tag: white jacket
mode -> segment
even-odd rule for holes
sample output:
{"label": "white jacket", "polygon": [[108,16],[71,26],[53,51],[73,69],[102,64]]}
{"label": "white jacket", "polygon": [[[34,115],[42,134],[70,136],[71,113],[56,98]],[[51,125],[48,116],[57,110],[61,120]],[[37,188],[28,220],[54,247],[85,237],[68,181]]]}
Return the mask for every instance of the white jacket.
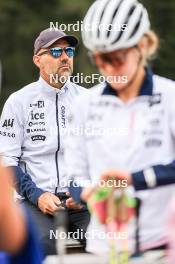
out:
{"label": "white jacket", "polygon": [[[153,168],[154,173],[164,174],[169,173],[175,173],[175,166],[170,171],[168,165],[175,160],[175,82],[152,74],[148,71],[139,96],[125,103],[118,98],[115,93],[109,85],[102,84],[92,89],[88,97],[80,96],[77,101],[71,124],[71,132],[66,142],[70,148],[66,148],[66,167],[70,178],[82,183],[84,182],[96,184],[101,176],[106,170],[113,169],[122,169],[128,171],[138,177],[150,168]],[[154,189],[137,192],[137,196],[141,199],[140,226],[140,244],[142,249],[145,249],[158,246],[166,243],[165,220],[167,204],[175,191],[175,184]],[[94,238],[87,245],[88,250],[93,252],[97,249]],[[105,250],[105,242],[99,239],[98,250]],[[91,221],[89,231],[97,227],[95,223]],[[130,237],[132,246],[134,237]]]}
{"label": "white jacket", "polygon": [[63,158],[64,154],[64,145],[65,131],[67,124],[67,119],[71,112],[75,97],[80,94],[86,94],[87,90],[69,81],[59,90],[54,88],[48,84],[40,77],[39,80],[26,86],[22,89],[12,94],[6,102],[1,116],[0,125],[0,150],[6,166],[20,166],[25,173],[29,174],[36,186],[44,191],[48,191],[53,193],[67,190],[65,183],[65,170]]}

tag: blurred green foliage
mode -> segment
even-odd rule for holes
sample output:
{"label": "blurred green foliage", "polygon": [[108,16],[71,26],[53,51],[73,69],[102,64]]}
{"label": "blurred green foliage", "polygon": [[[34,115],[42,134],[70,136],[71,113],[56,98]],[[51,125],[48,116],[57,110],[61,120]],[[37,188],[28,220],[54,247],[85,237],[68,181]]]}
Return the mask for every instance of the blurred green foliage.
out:
{"label": "blurred green foliage", "polygon": [[[0,60],[2,64],[2,89],[0,105],[2,105],[8,96],[14,91],[19,89],[30,82],[35,81],[38,77],[38,70],[33,64],[32,60],[33,52],[33,44],[35,39],[40,31],[49,27],[50,22],[62,24],[76,23],[76,21],[82,21],[83,17],[93,0],[37,0],[0,0],[0,56]],[[149,10],[153,27],[159,35],[161,39],[161,48],[159,52],[159,57],[154,63],[154,68],[155,72],[174,79],[175,77],[175,0],[158,0],[154,1],[150,0],[141,0]],[[80,44],[75,58],[74,69],[74,73],[81,72],[88,75],[97,71],[94,66],[91,65],[88,59],[86,50],[83,46],[81,40],[80,32],[71,32],[80,38]]]}

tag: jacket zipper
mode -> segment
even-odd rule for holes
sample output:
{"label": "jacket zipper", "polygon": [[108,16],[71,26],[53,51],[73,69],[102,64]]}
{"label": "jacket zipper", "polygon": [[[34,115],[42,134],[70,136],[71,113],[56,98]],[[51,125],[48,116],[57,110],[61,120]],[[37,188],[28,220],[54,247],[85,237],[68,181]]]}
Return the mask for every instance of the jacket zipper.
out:
{"label": "jacket zipper", "polygon": [[58,161],[58,152],[60,149],[60,136],[59,125],[59,121],[58,106],[58,93],[56,93],[56,121],[57,125],[58,137],[58,145],[57,150],[55,154],[56,169],[57,177],[57,186],[55,190],[55,193],[57,193],[57,189],[59,185],[59,176]]}

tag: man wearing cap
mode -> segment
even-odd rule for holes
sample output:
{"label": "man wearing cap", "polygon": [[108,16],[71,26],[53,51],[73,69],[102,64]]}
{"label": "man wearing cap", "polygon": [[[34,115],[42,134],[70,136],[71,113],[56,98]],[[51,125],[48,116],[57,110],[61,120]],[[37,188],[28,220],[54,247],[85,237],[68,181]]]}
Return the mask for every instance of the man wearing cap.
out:
{"label": "man wearing cap", "polygon": [[[0,125],[0,147],[3,158],[4,164],[13,168],[15,172],[18,192],[23,199],[23,204],[31,210],[41,234],[41,239],[46,255],[51,254],[55,254],[55,241],[50,239],[50,235],[54,230],[53,215],[64,202],[67,209],[69,217],[69,225],[72,232],[79,230],[85,231],[89,221],[89,215],[86,209],[79,206],[75,205],[72,199],[67,192],[66,179],[64,164],[64,141],[67,128],[67,119],[70,113],[75,97],[80,94],[88,92],[87,90],[71,82],[69,77],[71,76],[73,69],[73,57],[78,41],[74,36],[69,36],[59,30],[47,29],[40,33],[35,42],[33,60],[35,65],[39,68],[40,72],[39,80],[28,85],[14,93],[10,96],[6,102],[1,116]],[[81,243],[85,243],[85,239],[82,239]]]}

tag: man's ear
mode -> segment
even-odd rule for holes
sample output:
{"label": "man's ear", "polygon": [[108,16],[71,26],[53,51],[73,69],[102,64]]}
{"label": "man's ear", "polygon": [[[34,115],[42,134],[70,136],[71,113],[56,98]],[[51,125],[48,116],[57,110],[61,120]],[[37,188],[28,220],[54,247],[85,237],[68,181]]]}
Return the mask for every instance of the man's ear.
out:
{"label": "man's ear", "polygon": [[35,65],[39,68],[40,68],[40,56],[34,55],[33,57],[33,61]]}

